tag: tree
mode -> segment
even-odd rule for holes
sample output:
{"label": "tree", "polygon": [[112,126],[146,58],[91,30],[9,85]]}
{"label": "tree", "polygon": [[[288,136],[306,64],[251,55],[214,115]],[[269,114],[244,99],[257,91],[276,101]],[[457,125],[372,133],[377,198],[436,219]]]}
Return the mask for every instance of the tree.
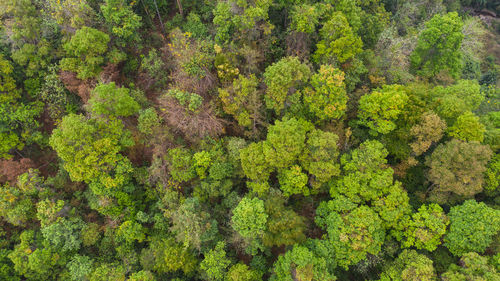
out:
{"label": "tree", "polygon": [[80,238],[80,232],[84,225],[83,221],[78,218],[73,218],[71,219],[62,219],[41,229],[42,234],[45,239],[54,249],[59,250],[63,252],[68,251],[75,251],[80,249],[82,242]]}
{"label": "tree", "polygon": [[179,207],[179,208],[172,213],[172,220],[173,224],[171,228],[171,231],[176,234],[177,241],[185,246],[199,251],[208,249],[212,247],[218,234],[217,221],[211,218],[210,213],[204,211],[198,199],[194,197],[186,199]]}
{"label": "tree", "polygon": [[192,155],[190,151],[181,147],[176,148],[168,150],[167,160],[169,164],[169,170],[171,177],[175,180],[180,182],[184,181],[188,181],[194,178],[196,174],[193,165]]}
{"label": "tree", "polygon": [[358,115],[359,123],[371,129],[370,133],[376,136],[378,133],[382,134],[386,134],[396,129],[396,124],[395,122],[408,101],[408,97],[403,89],[401,85],[388,85],[390,86],[385,86],[381,89],[375,90],[372,93],[362,96],[359,102]]}
{"label": "tree", "polygon": [[259,84],[256,76],[252,74],[248,78],[241,75],[236,79],[233,80],[232,86],[223,89],[219,89],[219,97],[223,104],[224,111],[232,116],[237,120],[239,125],[249,128],[255,128],[262,120],[262,102],[260,93],[258,89]]}
{"label": "tree", "polygon": [[413,246],[419,249],[425,249],[432,252],[441,244],[441,238],[446,232],[447,227],[449,223],[449,219],[439,205],[435,204],[431,204],[427,205],[422,205],[418,210],[418,212],[414,213],[404,233],[405,239],[402,245],[405,247],[409,247]]}
{"label": "tree", "polygon": [[304,280],[318,281],[322,280],[327,281],[337,280],[335,276],[328,271],[326,260],[316,255],[306,247],[298,245],[294,245],[294,247],[283,255],[279,256],[273,267],[273,274],[270,279],[272,281]]}
{"label": "tree", "polygon": [[489,163],[487,168],[485,181],[486,185],[484,187],[485,190],[490,193],[495,194],[499,191],[500,187],[500,154],[496,153]]}
{"label": "tree", "polygon": [[15,245],[13,251],[7,255],[14,265],[15,271],[29,280],[41,280],[39,279],[49,280],[54,279],[60,266],[63,261],[58,253],[50,248],[46,248],[42,246],[39,239],[35,239],[35,232],[32,230],[24,230],[19,237],[20,241],[19,244]]}
{"label": "tree", "polygon": [[126,4],[128,3],[123,1],[117,0],[105,0],[103,5],[101,5],[101,10],[105,20],[109,27],[112,33],[119,38],[128,41],[132,39],[138,40],[138,33],[136,32],[139,27],[141,27],[141,17],[134,13],[132,9],[132,4]]}
{"label": "tree", "polygon": [[446,123],[436,114],[432,112],[427,112],[422,115],[419,123],[416,124],[411,128],[410,133],[414,140],[410,145],[413,151],[417,156],[422,154],[430,148],[432,144],[437,143],[441,139],[446,128]]}
{"label": "tree", "polygon": [[13,73],[13,67],[11,63],[6,59],[5,59],[3,54],[0,54],[0,94],[1,92],[0,99],[0,103],[3,103],[15,100],[19,97],[19,92],[16,88],[16,80],[12,77]]}
{"label": "tree", "polygon": [[312,75],[310,83],[313,88],[307,88],[303,91],[304,99],[304,103],[308,105],[310,111],[314,113],[316,117],[320,120],[339,119],[344,116],[347,106],[347,101],[348,99],[344,82],[344,73],[340,70],[330,65],[322,65],[317,74]]}
{"label": "tree", "polygon": [[129,277],[128,281],[154,281],[156,280],[155,277],[152,272],[148,271],[140,270],[142,271],[132,273]]}
{"label": "tree", "polygon": [[237,231],[242,237],[247,238],[261,238],[264,233],[266,229],[266,224],[268,217],[265,211],[264,205],[264,201],[257,198],[251,199],[245,196],[238,204],[233,211],[233,215],[231,219],[233,229]]}
{"label": "tree", "polygon": [[338,136],[330,132],[326,132],[316,129],[314,129],[308,133],[307,137],[305,150],[300,158],[300,162],[303,168],[309,172],[314,178],[310,179],[310,183],[313,188],[317,188],[332,178],[340,174],[340,166],[338,163],[338,157],[339,153],[337,145],[338,140]]}
{"label": "tree", "polygon": [[241,164],[243,170],[246,176],[252,180],[257,181],[267,181],[272,171],[270,165],[267,161],[266,157],[264,154],[264,142],[258,142],[256,143],[252,143],[246,147],[240,150],[240,154]]}
{"label": "tree", "polygon": [[454,12],[443,15],[437,14],[425,23],[425,29],[419,34],[417,46],[410,57],[412,66],[416,73],[430,79],[442,71],[447,71],[453,77],[458,77],[461,73],[462,66],[461,61],[462,55],[460,51],[461,45],[463,38],[462,29],[463,23],[457,12]]}
{"label": "tree", "polygon": [[488,263],[488,258],[480,255],[474,252],[470,252],[465,254],[461,257],[459,265],[452,264],[450,267],[441,277],[443,281],[464,280],[498,280],[500,277],[500,273],[497,272],[496,268],[492,265]]}
{"label": "tree", "polygon": [[385,231],[382,221],[376,212],[375,212],[366,205],[358,206],[345,197],[341,196],[327,202],[322,202],[316,211],[316,215],[315,221],[319,226],[327,231],[327,238],[333,247],[338,265],[346,269],[351,265],[355,264],[366,258],[368,254],[377,255],[380,251],[385,238]]}
{"label": "tree", "polygon": [[468,111],[458,117],[453,126],[449,127],[449,135],[457,139],[464,141],[472,142],[473,141],[482,142],[484,138],[485,126],[479,121],[479,117],[473,114],[472,112]]}
{"label": "tree", "polygon": [[[452,194],[467,198],[469,198],[483,190],[484,178],[484,173],[486,170],[486,166],[492,155],[492,153],[488,146],[481,145],[478,143],[469,143],[454,139],[444,144],[438,146],[427,160],[426,164],[430,169],[427,176],[428,179],[435,184],[433,192],[436,195],[448,195]],[[435,200],[441,200],[437,197]]]}
{"label": "tree", "polygon": [[335,12],[324,24],[319,33],[321,39],[316,46],[317,49],[313,56],[314,61],[318,63],[340,65],[354,58],[357,54],[361,52],[363,44],[361,40],[352,29],[345,16],[342,12]]}
{"label": "tree", "polygon": [[146,239],[146,228],[144,227],[139,223],[135,221],[131,220],[127,220],[122,223],[118,228],[116,232],[116,239],[119,240],[123,240],[127,243],[131,244],[135,241],[142,242]]}
{"label": "tree", "polygon": [[267,108],[274,109],[277,114],[280,114],[285,107],[285,103],[289,95],[292,94],[308,81],[311,75],[311,72],[309,68],[306,64],[301,63],[297,57],[286,57],[268,67],[267,67],[264,73],[264,82],[267,87],[265,98]]}
{"label": "tree", "polygon": [[142,263],[146,265],[148,260],[152,260],[150,266],[146,266],[146,269],[151,269],[158,273],[172,273],[180,270],[189,276],[195,271],[198,265],[198,262],[195,255],[191,251],[191,250],[177,243],[174,238],[169,237],[165,238],[161,238],[153,237],[148,249],[143,249],[141,256]]}
{"label": "tree", "polygon": [[86,279],[92,271],[92,259],[87,256],[83,256],[77,254],[77,255],[73,256],[66,266],[70,272],[71,280],[77,281],[79,280]]}
{"label": "tree", "polygon": [[479,203],[474,200],[466,200],[463,204],[452,207],[448,215],[450,219],[450,228],[444,239],[444,245],[456,256],[461,256],[466,253],[471,252],[483,252],[492,242],[494,237],[500,230],[500,214],[498,210],[489,207],[483,203]]}
{"label": "tree", "polygon": [[53,201],[48,199],[44,199],[46,200],[39,201],[36,205],[37,210],[37,214],[36,215],[42,227],[49,225],[55,222],[58,217],[58,213],[62,210],[65,204],[66,203],[62,200]]}
{"label": "tree", "polygon": [[261,274],[257,271],[250,268],[245,264],[243,263],[239,263],[234,265],[228,270],[226,279],[229,281],[257,281],[262,280],[262,278]]}
{"label": "tree", "polygon": [[267,161],[270,165],[270,166],[278,169],[290,167],[301,155],[305,147],[307,132],[313,128],[313,125],[306,121],[301,119],[292,118],[288,119],[286,118],[281,121],[277,120],[274,125],[269,127],[268,131],[267,138],[263,145],[263,151]]}
{"label": "tree", "polygon": [[88,105],[92,113],[98,115],[102,115],[116,117],[127,117],[135,114],[140,110],[140,106],[130,94],[130,89],[123,87],[117,87],[115,83],[113,82],[107,84],[100,84],[96,86],[92,92],[91,97],[88,101]]}
{"label": "tree", "polygon": [[94,269],[92,273],[90,275],[89,281],[125,281],[126,279],[126,272],[125,268],[121,265],[116,263],[102,263]]}
{"label": "tree", "polygon": [[225,242],[218,242],[214,249],[210,250],[205,256],[204,260],[200,264],[200,268],[204,274],[205,280],[224,280],[225,275],[228,268],[231,262],[226,256],[225,247]]}
{"label": "tree", "polygon": [[388,152],[381,143],[375,140],[369,140],[361,144],[360,147],[354,150],[349,154],[342,155],[341,160],[342,167],[344,172],[343,177],[331,185],[330,193],[333,198],[340,194],[344,195],[352,201],[358,203],[375,200],[381,197],[388,192],[393,184],[393,170],[386,167]]}
{"label": "tree", "polygon": [[123,125],[119,120],[113,119],[107,120],[87,119],[81,115],[70,114],[64,117],[60,125],[53,132],[50,138],[50,144],[64,162],[64,167],[73,181],[84,181],[88,183],[98,183],[105,187],[102,191],[94,190],[92,191],[103,194],[112,189],[121,187],[126,184],[129,178],[132,167],[130,161],[120,153],[123,149],[131,146],[133,142],[128,131],[124,130]]}
{"label": "tree", "polygon": [[485,97],[477,80],[459,80],[456,84],[446,87],[438,86],[433,89],[434,95],[434,100],[437,104],[436,111],[440,116],[447,121],[448,125],[452,125],[457,118],[468,111],[472,111],[476,110],[485,98]]}
{"label": "tree", "polygon": [[395,261],[385,268],[380,277],[379,281],[407,281],[405,280],[414,281],[429,281],[436,280],[436,274],[433,265],[433,261],[424,255],[418,253],[414,250],[404,250],[395,260]]}
{"label": "tree", "polygon": [[15,226],[24,226],[35,217],[35,203],[37,198],[46,195],[45,189],[46,187],[43,182],[44,180],[39,174],[38,170],[29,169],[28,172],[21,175],[17,178],[17,184],[15,185],[5,184],[4,186],[0,186],[0,216],[9,223]]}
{"label": "tree", "polygon": [[61,69],[78,73],[77,77],[82,80],[96,77],[101,72],[101,67],[105,61],[104,55],[108,49],[108,44],[110,40],[109,35],[98,30],[85,26],[75,32],[70,41],[63,46],[67,56],[61,60]]}
{"label": "tree", "polygon": [[47,6],[45,11],[65,30],[71,31],[71,30],[80,28],[85,25],[90,25],[95,15],[95,12],[89,4],[89,1],[83,0],[46,0]]}
{"label": "tree", "polygon": [[278,192],[271,192],[264,202],[265,212],[268,216],[265,232],[263,238],[263,244],[268,247],[285,245],[286,246],[296,244],[302,242],[306,239],[305,232],[306,229],[305,218],[297,214],[289,207],[285,207],[286,199]]}

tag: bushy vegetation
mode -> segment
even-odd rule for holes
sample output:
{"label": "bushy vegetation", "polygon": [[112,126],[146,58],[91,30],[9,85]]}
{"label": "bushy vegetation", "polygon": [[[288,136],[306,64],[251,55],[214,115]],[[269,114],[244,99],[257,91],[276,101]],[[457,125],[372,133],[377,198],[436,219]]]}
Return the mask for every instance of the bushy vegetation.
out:
{"label": "bushy vegetation", "polygon": [[500,26],[498,1],[474,0],[203,0],[0,0],[0,280],[149,281],[225,281],[444,280],[500,280]]}

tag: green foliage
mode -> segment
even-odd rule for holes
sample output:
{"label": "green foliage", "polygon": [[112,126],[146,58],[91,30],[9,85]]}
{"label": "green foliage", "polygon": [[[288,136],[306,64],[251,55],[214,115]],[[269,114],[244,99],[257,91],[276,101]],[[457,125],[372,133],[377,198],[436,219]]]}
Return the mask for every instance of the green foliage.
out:
{"label": "green foliage", "polygon": [[213,243],[217,237],[218,234],[217,221],[211,218],[210,213],[202,210],[202,206],[197,198],[188,198],[179,206],[177,210],[172,213],[172,225],[171,230],[176,236],[177,241],[185,246],[199,251],[202,250],[207,250]]}
{"label": "green foliage", "polygon": [[367,254],[376,255],[380,252],[382,244],[385,238],[385,231],[380,218],[374,211],[367,206],[357,206],[344,197],[339,198],[326,202],[322,202],[316,211],[317,216],[315,220],[318,225],[327,231],[327,238],[333,247],[338,265],[346,269],[351,265],[355,264],[366,258]]}
{"label": "green foliage", "polygon": [[241,75],[236,79],[233,80],[233,85],[223,89],[219,89],[219,97],[223,104],[223,108],[225,112],[233,116],[238,121],[239,125],[246,127],[255,127],[257,122],[262,118],[260,113],[262,105],[261,97],[257,88],[259,83],[255,75],[251,74],[248,78]]}
{"label": "green foliage", "polygon": [[44,199],[46,200],[40,201],[36,204],[37,209],[37,213],[36,215],[38,220],[39,220],[42,227],[46,226],[54,222],[55,222],[58,217],[58,213],[62,210],[65,204],[66,203],[62,200],[52,201],[48,199]]}
{"label": "green foliage", "polygon": [[317,256],[307,248],[303,246],[295,245],[292,249],[288,251],[283,255],[279,256],[278,260],[274,263],[273,274],[269,280],[276,281],[305,280],[318,281],[322,280],[327,281],[332,281],[337,280],[335,276],[329,272],[325,259]]}
{"label": "green foliage", "polygon": [[302,167],[314,176],[311,185],[316,188],[325,183],[333,177],[339,175],[340,169],[338,162],[338,157],[339,153],[337,145],[339,137],[333,133],[323,131],[315,129],[310,132],[307,137],[306,146],[303,155],[300,160]]}
{"label": "green foliage", "polygon": [[303,93],[304,97],[304,103],[308,105],[310,111],[314,113],[317,118],[321,120],[335,119],[339,119],[344,116],[347,106],[348,97],[345,89],[344,78],[344,73],[340,70],[328,65],[322,65],[317,74],[314,74],[311,78],[311,84],[314,89],[306,88]]}
{"label": "green foliage", "polygon": [[34,218],[35,212],[34,204],[35,204],[37,198],[44,194],[45,187],[43,183],[43,178],[39,176],[38,171],[30,169],[27,173],[23,174],[18,177],[17,185],[6,184],[0,187],[0,216],[9,223],[16,226],[25,226],[30,220]]}
{"label": "green foliage", "polygon": [[436,110],[437,113],[451,125],[456,118],[468,111],[472,111],[476,110],[484,99],[484,93],[481,93],[480,86],[476,80],[459,80],[456,84],[446,87],[438,86],[434,88],[436,102],[438,103]]}
{"label": "green foliage", "polygon": [[411,220],[408,224],[407,228],[404,233],[405,239],[402,246],[407,247],[415,246],[418,249],[425,249],[429,251],[434,251],[441,243],[441,238],[446,232],[447,227],[449,223],[449,219],[439,205],[435,204],[431,204],[429,205],[422,205],[418,210],[418,212],[414,213]]}
{"label": "green foliage", "polygon": [[117,230],[116,234],[118,239],[119,238],[120,238],[124,240],[128,243],[133,243],[134,241],[143,242],[146,237],[146,233],[145,235],[146,230],[141,224],[135,221],[127,220],[122,223]]}
{"label": "green foliage", "polygon": [[338,194],[342,194],[346,196],[352,201],[357,203],[366,201],[375,200],[380,197],[389,190],[393,183],[393,170],[390,168],[385,168],[386,159],[388,152],[380,142],[374,140],[370,140],[361,144],[359,148],[354,150],[349,154],[344,154],[341,158],[341,163],[343,167],[344,175],[337,183],[331,186],[330,193],[335,198]]}
{"label": "green foliage", "polygon": [[316,31],[316,27],[319,23],[321,13],[320,12],[317,6],[308,4],[304,2],[303,4],[294,6],[291,15],[291,19],[290,28],[295,31],[300,32],[311,34]]}
{"label": "green foliage", "polygon": [[264,154],[264,142],[259,142],[257,143],[252,143],[246,147],[240,150],[241,165],[244,172],[246,176],[252,180],[257,181],[266,181],[269,177],[271,172],[271,168]]}
{"label": "green foliage", "polygon": [[302,153],[306,145],[306,140],[307,132],[312,128],[312,124],[301,119],[290,118],[292,119],[284,119],[281,121],[277,120],[274,125],[269,127],[268,131],[267,138],[263,145],[263,151],[267,162],[273,167],[280,169],[290,167]]}
{"label": "green foliage", "polygon": [[362,96],[359,102],[359,114],[358,112],[359,123],[371,129],[371,133],[375,135],[379,133],[386,134],[396,129],[396,124],[395,122],[404,107],[408,101],[408,97],[403,89],[400,85],[391,85],[389,86],[385,86],[381,89],[375,90],[372,93]]}
{"label": "green foliage", "polygon": [[178,148],[170,149],[167,156],[167,160],[169,164],[169,170],[170,174],[174,180],[181,182],[182,181],[189,181],[195,177],[195,171],[193,165],[192,155],[190,151],[184,148]]}
{"label": "green foliage", "polygon": [[102,64],[103,65],[105,61],[104,56],[108,49],[108,44],[110,40],[109,35],[98,30],[85,26],[75,32],[70,41],[63,45],[66,52],[67,57],[61,60],[61,69],[69,71],[76,72],[79,79],[83,79],[94,78],[100,73]]}
{"label": "green foliage", "polygon": [[484,189],[488,192],[493,193],[493,194],[499,191],[500,187],[500,154],[497,153],[491,160],[488,165],[486,172],[485,179],[485,183]]}
{"label": "green foliage", "polygon": [[226,279],[229,281],[258,281],[262,279],[261,274],[258,272],[250,268],[245,264],[241,263],[240,263],[233,265],[228,271]]}
{"label": "green foliage", "polygon": [[150,271],[146,271],[142,270],[142,271],[132,273],[129,277],[128,281],[154,281],[156,280],[154,276]]}
{"label": "green foliage", "polygon": [[105,194],[106,190],[118,188],[126,184],[130,177],[129,173],[133,170],[130,161],[119,152],[133,144],[130,133],[124,129],[121,121],[114,119],[107,120],[91,119],[87,119],[81,115],[70,114],[64,117],[60,125],[53,132],[50,138],[50,144],[64,162],[64,167],[73,181],[84,181],[88,183],[97,183],[103,186],[105,190],[92,190],[95,192]]}
{"label": "green foliage", "polygon": [[460,266],[458,265],[452,264],[448,270],[441,277],[443,281],[464,280],[496,280],[500,278],[500,273],[496,270],[494,266],[488,263],[488,258],[473,252],[470,252],[463,255],[460,260]]}
{"label": "green foliage", "polygon": [[42,234],[46,241],[57,250],[66,251],[73,251],[78,250],[81,246],[80,232],[83,226],[83,223],[80,219],[77,218],[73,219],[62,219],[54,223],[47,226],[41,228]]}
{"label": "green foliage", "polygon": [[291,245],[302,242],[306,239],[305,232],[306,228],[305,219],[296,213],[290,208],[285,206],[285,200],[281,194],[277,192],[270,194],[264,202],[265,212],[268,216],[266,228],[263,238],[263,244],[266,246],[272,246]]}
{"label": "green foliage", "polygon": [[196,112],[202,104],[203,100],[203,98],[197,94],[185,92],[177,89],[173,89],[168,91],[166,95],[176,99],[180,105],[184,106],[185,107],[190,111],[192,112]]}
{"label": "green foliage", "polygon": [[460,49],[463,38],[462,29],[463,24],[462,20],[456,12],[452,12],[444,15],[436,15],[425,24],[425,29],[419,34],[417,46],[410,57],[412,66],[418,74],[428,78],[432,77],[443,71],[447,71],[452,77],[458,77],[461,73],[462,66],[461,63],[462,54]]}
{"label": "green foliage", "polygon": [[500,218],[499,211],[491,208],[483,203],[479,203],[474,200],[466,200],[463,204],[452,207],[448,215],[450,219],[450,228],[444,239],[444,245],[456,256],[461,256],[469,252],[483,252],[492,242],[493,238],[500,230]]}
{"label": "green foliage", "polygon": [[195,270],[198,264],[198,262],[195,256],[188,248],[176,243],[174,238],[164,238],[162,239],[155,239],[151,241],[149,249],[144,249],[141,256],[142,262],[145,265],[146,260],[152,259],[151,269],[153,269],[160,274],[163,273],[175,272],[181,270],[188,275],[192,274]]}
{"label": "green foliage", "polygon": [[396,259],[393,263],[386,267],[383,273],[381,274],[380,281],[407,281],[405,280],[414,281],[429,281],[436,280],[436,274],[433,265],[433,261],[424,255],[418,253],[414,250],[404,250]]}
{"label": "green foliage", "polygon": [[70,273],[71,279],[71,280],[75,280],[75,281],[84,279],[91,273],[92,269],[92,260],[87,256],[76,255],[68,262],[67,267]]}
{"label": "green foliage", "polygon": [[90,276],[89,281],[125,281],[126,279],[126,273],[125,269],[122,265],[110,263],[103,263],[94,269]]}
{"label": "green foliage", "polygon": [[[483,190],[484,178],[484,173],[486,170],[486,166],[492,155],[492,153],[488,146],[481,145],[478,143],[469,143],[454,139],[444,144],[439,145],[427,160],[426,164],[430,169],[427,176],[436,186],[433,192],[439,195],[448,195],[455,194],[459,196],[469,198]],[[437,202],[441,200],[436,198]]]}
{"label": "green foliage", "polygon": [[12,76],[14,71],[12,64],[0,53],[0,93],[3,93],[0,97],[0,102],[3,103],[15,100],[20,95],[16,88],[16,82]]}
{"label": "green foliage", "polygon": [[151,78],[155,79],[155,86],[163,86],[166,82],[167,78],[166,71],[166,67],[164,62],[161,56],[156,49],[151,49],[147,56],[141,56],[142,59],[140,69],[145,71]]}
{"label": "green foliage", "polygon": [[196,80],[204,78],[211,67],[212,67],[214,58],[213,49],[213,45],[211,45],[209,41],[201,40],[192,40],[189,32],[182,33],[179,28],[173,30],[170,34],[171,43],[169,44],[170,50],[174,56],[176,63],[184,73],[196,79]]}
{"label": "green foliage", "polygon": [[239,203],[233,211],[233,215],[231,219],[233,229],[237,231],[242,237],[247,238],[257,238],[262,236],[266,228],[266,223],[268,218],[268,214],[266,214],[264,206],[264,201],[257,198],[251,199],[245,196]]}
{"label": "green foliage", "polygon": [[138,119],[138,130],[145,135],[149,136],[153,134],[154,130],[154,128],[158,126],[161,122],[159,117],[155,109],[151,107],[140,111]]}
{"label": "green foliage", "polygon": [[110,116],[115,117],[127,117],[133,115],[139,111],[140,106],[130,94],[130,90],[124,87],[117,87],[115,83],[113,82],[107,84],[100,84],[95,87],[89,100],[88,103],[90,110],[93,114]]}
{"label": "green foliage", "polygon": [[49,280],[54,278],[56,274],[56,268],[61,264],[60,255],[49,248],[41,247],[40,242],[35,240],[35,232],[32,230],[25,230],[20,235],[20,242],[15,246],[13,251],[9,253],[8,257],[14,265],[14,268],[17,273],[24,276],[29,280]]}
{"label": "green foliage", "polygon": [[302,172],[302,168],[298,165],[294,165],[289,168],[279,171],[278,178],[280,185],[281,190],[283,191],[285,196],[290,196],[296,194],[302,194],[306,196],[310,195],[310,192],[306,185],[308,181],[308,176]]}
{"label": "green foliage", "polygon": [[267,87],[265,98],[267,108],[274,109],[277,114],[280,114],[285,107],[285,103],[289,94],[293,93],[300,88],[302,84],[307,82],[311,74],[310,68],[305,64],[301,63],[297,57],[286,57],[266,68],[264,75],[264,82]]}
{"label": "green foliage", "polygon": [[225,242],[219,242],[214,249],[210,250],[205,256],[204,260],[200,264],[200,268],[205,276],[204,280],[224,280],[225,275],[228,268],[231,262],[226,256],[225,247]]}
{"label": "green foliage", "polygon": [[335,12],[328,21],[325,22],[319,33],[321,39],[316,46],[317,49],[313,56],[313,60],[318,63],[325,64],[342,64],[352,59],[361,52],[363,43],[349,24],[345,16],[342,12]]}
{"label": "green foliage", "polygon": [[449,127],[449,135],[457,139],[465,141],[473,141],[482,142],[484,138],[485,126],[479,122],[479,117],[475,116],[472,112],[469,111],[459,116],[453,126]]}
{"label": "green foliage", "polygon": [[102,14],[112,33],[113,34],[121,39],[128,41],[132,39],[138,40],[138,36],[137,29],[141,27],[141,17],[134,13],[132,9],[133,4],[127,4],[127,2],[119,0],[105,0],[103,5],[100,6]]}

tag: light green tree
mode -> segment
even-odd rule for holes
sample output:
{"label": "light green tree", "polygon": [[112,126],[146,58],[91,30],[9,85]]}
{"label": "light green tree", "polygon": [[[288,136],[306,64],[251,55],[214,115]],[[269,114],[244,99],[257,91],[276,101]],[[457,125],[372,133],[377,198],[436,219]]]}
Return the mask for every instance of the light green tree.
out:
{"label": "light green tree", "polygon": [[405,247],[410,247],[414,246],[418,249],[425,249],[429,251],[434,251],[441,243],[442,236],[446,233],[447,227],[449,224],[449,219],[439,205],[435,204],[431,204],[427,205],[422,205],[417,212],[413,214],[404,233],[405,239],[402,245]]}
{"label": "light green tree", "polygon": [[450,219],[450,228],[444,239],[444,245],[456,256],[461,256],[469,252],[483,252],[492,242],[494,237],[500,230],[500,211],[489,207],[483,203],[479,203],[474,200],[466,200],[463,204],[452,207],[448,215]]}
{"label": "light green tree", "polygon": [[379,281],[430,281],[437,280],[435,270],[433,266],[433,261],[426,256],[418,253],[414,250],[404,250],[390,265],[385,268],[380,277]]}
{"label": "light green tree", "polygon": [[105,62],[105,58],[104,56],[108,50],[108,44],[110,40],[109,35],[96,29],[85,26],[75,32],[70,41],[63,46],[67,56],[60,61],[61,69],[78,73],[77,77],[82,80],[95,77],[100,73],[101,67]]}
{"label": "light green tree", "polygon": [[274,109],[277,114],[280,114],[285,107],[285,103],[289,95],[300,89],[301,86],[308,81],[311,75],[311,69],[305,64],[301,63],[297,57],[286,57],[266,68],[264,75],[264,82],[267,87],[265,98],[267,108]]}
{"label": "light green tree", "polygon": [[304,103],[308,106],[310,111],[320,120],[339,119],[344,116],[347,106],[348,97],[346,91],[344,81],[344,73],[340,70],[330,65],[322,65],[317,74],[312,75],[310,83],[312,87],[304,89],[303,94]]}
{"label": "light green tree", "polygon": [[117,87],[115,83],[112,82],[108,84],[100,84],[95,87],[88,102],[89,109],[93,114],[100,115],[104,115],[116,117],[124,116],[125,117],[133,115],[139,111],[140,106],[130,94],[130,89],[123,87]]}
{"label": "light green tree", "polygon": [[313,56],[314,62],[325,64],[342,64],[353,58],[362,51],[363,43],[349,24],[345,16],[342,12],[336,12],[324,23],[323,27],[318,31],[321,39],[316,45],[317,49]]}
{"label": "light green tree", "polygon": [[359,102],[359,109],[358,113],[359,123],[371,129],[370,133],[375,135],[379,134],[386,134],[396,129],[396,124],[395,122],[405,106],[408,100],[408,97],[401,85],[390,85],[389,86],[385,86],[381,89],[374,90],[372,93],[362,96]]}
{"label": "light green tree", "polygon": [[425,29],[419,34],[417,46],[410,57],[412,66],[416,73],[425,77],[431,78],[442,71],[446,71],[453,77],[458,77],[461,73],[462,66],[461,62],[462,54],[460,50],[462,41],[464,37],[462,30],[463,23],[458,13],[454,12],[442,15],[437,14],[428,21],[425,25]]}

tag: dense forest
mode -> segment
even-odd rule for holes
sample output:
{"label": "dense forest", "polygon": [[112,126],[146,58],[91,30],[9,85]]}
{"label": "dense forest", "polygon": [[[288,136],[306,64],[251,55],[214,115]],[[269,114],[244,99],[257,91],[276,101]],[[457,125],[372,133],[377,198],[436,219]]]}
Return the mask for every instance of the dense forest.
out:
{"label": "dense forest", "polygon": [[260,281],[407,280],[500,281],[500,37],[500,0],[0,0],[0,281],[80,280],[85,281]]}

